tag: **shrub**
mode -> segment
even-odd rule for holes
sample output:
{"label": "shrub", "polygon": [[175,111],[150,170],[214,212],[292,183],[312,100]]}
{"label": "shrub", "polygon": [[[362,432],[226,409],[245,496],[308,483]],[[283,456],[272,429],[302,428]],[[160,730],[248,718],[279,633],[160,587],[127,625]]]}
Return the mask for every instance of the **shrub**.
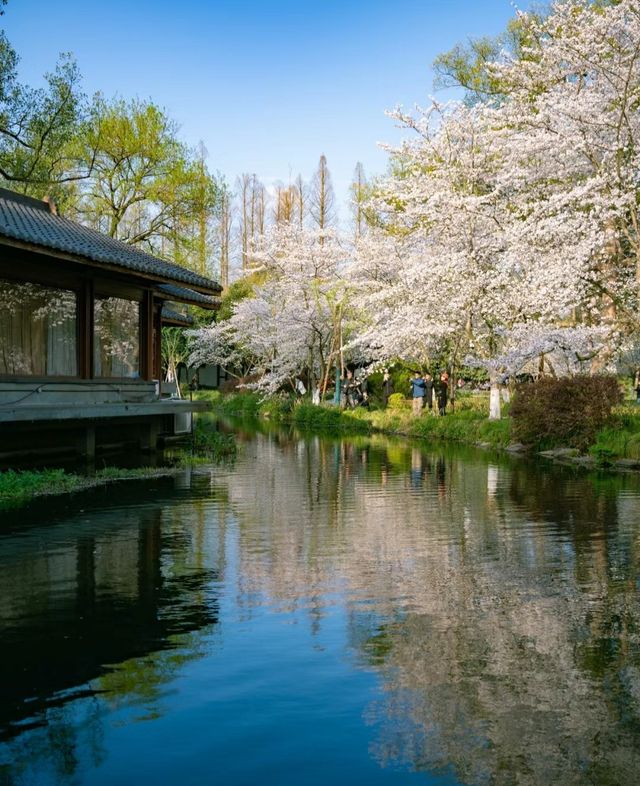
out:
{"label": "shrub", "polygon": [[534,382],[527,382],[518,384],[511,408],[514,438],[526,444],[542,447],[565,445],[584,450],[594,441],[597,433],[611,416],[612,408],[623,400],[617,377],[606,375],[593,376],[578,375],[573,377],[556,379],[544,377]]}
{"label": "shrub", "polygon": [[471,411],[479,414],[483,416],[487,416],[489,412],[489,397],[487,393],[481,393],[477,394],[466,391],[457,391],[455,397],[455,412],[458,414]]}
{"label": "shrub", "polygon": [[337,431],[346,430],[360,432],[370,432],[370,425],[366,417],[366,410],[343,411],[336,407],[329,405],[316,406],[302,401],[292,410],[292,422],[299,427],[325,429]]}
{"label": "shrub", "polygon": [[388,401],[388,409],[399,410],[407,408],[408,403],[405,397],[402,393],[397,392],[390,395]]}

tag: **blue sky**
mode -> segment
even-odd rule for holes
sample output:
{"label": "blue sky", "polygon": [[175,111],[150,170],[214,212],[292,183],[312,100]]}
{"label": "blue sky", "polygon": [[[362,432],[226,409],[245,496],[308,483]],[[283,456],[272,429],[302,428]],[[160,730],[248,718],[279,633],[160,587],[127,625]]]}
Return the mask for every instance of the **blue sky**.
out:
{"label": "blue sky", "polygon": [[339,200],[344,201],[356,162],[362,161],[368,175],[384,171],[387,156],[375,146],[381,141],[397,141],[398,133],[383,111],[399,104],[425,103],[433,92],[431,64],[438,53],[467,38],[500,33],[515,10],[509,0],[378,0],[270,1],[138,0],[9,0],[2,25],[21,58],[20,73],[22,80],[35,85],[54,64],[59,52],[73,52],[80,66],[86,92],[154,99],[180,124],[182,137],[192,145],[202,140],[209,152],[209,168],[222,172],[231,184],[242,171],[257,173],[267,184],[301,174],[309,180],[321,153],[326,154]]}

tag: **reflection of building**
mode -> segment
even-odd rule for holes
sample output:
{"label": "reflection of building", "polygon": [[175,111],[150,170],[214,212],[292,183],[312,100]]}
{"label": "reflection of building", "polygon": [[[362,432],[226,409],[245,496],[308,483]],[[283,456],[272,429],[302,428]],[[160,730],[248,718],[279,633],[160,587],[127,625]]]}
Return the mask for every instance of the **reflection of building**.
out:
{"label": "reflection of building", "polygon": [[143,447],[154,447],[158,434],[174,432],[175,417],[197,409],[201,404],[161,398],[161,324],[185,324],[184,314],[167,304],[186,303],[214,309],[220,288],[218,283],[57,215],[52,204],[0,189],[0,428],[2,432],[2,453],[39,449],[74,448],[91,455],[97,446],[135,440]]}
{"label": "reflection of building", "polygon": [[[218,622],[218,602],[211,590],[222,564],[214,542],[206,541],[197,501],[185,509],[173,495],[174,480],[164,485],[156,488],[155,501],[114,510],[93,507],[89,498],[83,504],[84,514],[61,523],[45,523],[34,527],[18,526],[14,535],[10,534],[10,514],[4,514],[4,533],[0,563],[0,631],[3,677],[0,686],[0,740],[21,734],[26,718],[30,725],[47,725],[49,710],[74,700],[78,688],[90,693],[108,690],[110,700],[116,701],[141,692],[148,704],[153,699],[154,688],[171,678],[171,650],[181,648],[176,665],[196,656],[189,644],[189,635]],[[140,503],[140,490],[119,488],[119,504]]]}

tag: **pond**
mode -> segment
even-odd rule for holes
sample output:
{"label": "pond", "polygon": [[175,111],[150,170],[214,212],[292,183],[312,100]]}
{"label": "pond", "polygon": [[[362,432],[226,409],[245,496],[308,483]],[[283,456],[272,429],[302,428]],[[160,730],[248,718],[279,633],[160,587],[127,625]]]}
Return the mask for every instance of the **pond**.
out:
{"label": "pond", "polygon": [[0,784],[57,784],[297,784],[532,784],[636,784],[640,767],[640,480],[632,475],[599,475],[524,459],[373,437],[338,439],[245,424],[236,427],[240,450],[234,464],[197,468],[174,478],[125,484],[0,514]]}

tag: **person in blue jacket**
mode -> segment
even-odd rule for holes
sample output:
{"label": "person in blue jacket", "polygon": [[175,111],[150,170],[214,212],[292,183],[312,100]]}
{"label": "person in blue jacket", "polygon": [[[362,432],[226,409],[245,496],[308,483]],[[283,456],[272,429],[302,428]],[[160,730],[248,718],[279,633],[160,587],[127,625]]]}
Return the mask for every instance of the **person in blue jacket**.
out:
{"label": "person in blue jacket", "polygon": [[425,381],[422,377],[419,371],[415,371],[414,376],[411,382],[412,410],[414,416],[420,416],[424,403],[424,399],[426,392],[426,388]]}

